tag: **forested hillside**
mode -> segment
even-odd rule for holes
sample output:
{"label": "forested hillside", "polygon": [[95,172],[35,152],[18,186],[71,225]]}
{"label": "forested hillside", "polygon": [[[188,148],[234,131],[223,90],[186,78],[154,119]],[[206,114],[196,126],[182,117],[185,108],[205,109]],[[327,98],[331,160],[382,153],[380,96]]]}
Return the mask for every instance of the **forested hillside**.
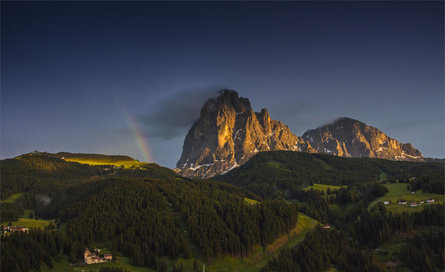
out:
{"label": "forested hillside", "polygon": [[[14,159],[2,161],[6,171],[2,171],[2,187],[7,188],[10,193],[21,193],[19,199],[11,203],[2,203],[2,210],[16,210],[17,217],[25,209],[33,209],[37,217],[56,218],[56,232],[61,234],[53,240],[50,229],[38,232],[32,231],[32,235],[12,233],[3,237],[2,249],[13,254],[22,254],[20,245],[39,244],[32,252],[27,252],[29,261],[20,263],[18,258],[2,258],[2,267],[9,271],[26,271],[32,269],[37,270],[40,262],[51,266],[56,256],[65,256],[73,263],[79,262],[86,247],[110,242],[108,250],[130,257],[132,265],[150,267],[154,269],[163,270],[170,266],[165,258],[172,260],[180,258],[206,261],[228,255],[239,258],[249,255],[255,246],[265,247],[278,237],[288,232],[296,226],[298,214],[296,205],[280,200],[257,202],[247,202],[245,198],[258,199],[255,195],[231,184],[205,180],[191,180],[182,178],[172,171],[153,164],[147,164],[140,168],[134,169],[114,168],[106,166],[92,166],[69,162],[40,154],[27,154]],[[43,195],[51,199],[47,204],[35,205],[37,197]],[[51,243],[56,243],[56,251]],[[40,239],[46,239],[43,245]]]}
{"label": "forested hillside", "polygon": [[[381,204],[372,209],[369,213],[364,209],[351,225],[338,228],[318,228],[305,238],[301,244],[281,252],[278,257],[271,261],[264,267],[262,271],[326,271],[334,267],[339,271],[440,271],[444,270],[444,205],[435,205],[427,206],[422,212],[396,214],[388,213]],[[388,249],[383,250],[378,247],[383,246]]]}
{"label": "forested hillside", "polygon": [[[163,271],[187,271],[182,262],[189,262],[189,269],[199,270],[198,264],[207,263],[209,272],[214,264],[230,258],[255,264],[254,271],[326,271],[334,268],[339,271],[443,271],[443,185],[443,169],[439,163],[419,163],[397,162],[375,159],[351,159],[319,154],[310,154],[295,152],[268,152],[259,154],[244,165],[217,179],[231,182],[183,178],[171,170],[152,163],[133,168],[115,167],[111,165],[94,166],[65,161],[42,153],[22,155],[16,158],[1,161],[2,194],[1,209],[2,222],[13,221],[27,212],[46,222],[56,222],[43,229],[32,229],[28,232],[2,234],[2,251],[1,266],[4,271],[34,271],[60,265],[60,260],[77,265],[82,263],[83,250],[101,245],[108,251],[124,256],[133,267],[142,267]],[[320,223],[323,227],[316,228],[305,237],[301,237],[286,249],[281,248],[270,256],[268,249],[272,244],[283,245],[278,242],[297,226],[298,213],[302,213],[314,227]],[[385,206],[379,199],[391,198],[395,193],[412,198],[425,197],[435,192],[436,202],[411,210],[407,206],[402,209],[395,204]],[[216,265],[221,271],[232,266]],[[399,192],[387,191],[397,186]],[[27,255],[20,259],[14,256]]]}
{"label": "forested hillside", "polygon": [[444,172],[443,164],[439,163],[406,162],[364,158],[346,158],[322,154],[311,154],[299,152],[284,151],[260,152],[243,165],[231,171],[224,175],[215,177],[214,179],[224,181],[247,189],[264,198],[274,198],[282,196],[288,199],[294,198],[300,189],[315,183],[334,185],[358,185],[368,182],[386,180],[390,181],[407,180],[411,177],[415,177],[419,179],[429,179],[429,188],[443,188]]}

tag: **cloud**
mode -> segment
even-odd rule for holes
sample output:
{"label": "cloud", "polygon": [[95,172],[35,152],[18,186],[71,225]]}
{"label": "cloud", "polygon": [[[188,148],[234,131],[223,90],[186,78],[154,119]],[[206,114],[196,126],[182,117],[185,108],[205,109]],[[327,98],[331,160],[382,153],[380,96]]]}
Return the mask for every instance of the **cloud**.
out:
{"label": "cloud", "polygon": [[36,201],[41,203],[44,206],[46,206],[50,204],[51,200],[51,198],[50,198],[46,195],[36,195],[35,198]]}
{"label": "cloud", "polygon": [[186,132],[199,117],[200,110],[205,101],[216,96],[219,90],[224,89],[221,87],[209,87],[207,88],[199,88],[183,90],[163,98],[157,102],[155,107],[151,111],[144,115],[137,118],[140,123],[144,126],[144,131],[147,137],[152,137],[156,138],[169,139],[180,136]]}

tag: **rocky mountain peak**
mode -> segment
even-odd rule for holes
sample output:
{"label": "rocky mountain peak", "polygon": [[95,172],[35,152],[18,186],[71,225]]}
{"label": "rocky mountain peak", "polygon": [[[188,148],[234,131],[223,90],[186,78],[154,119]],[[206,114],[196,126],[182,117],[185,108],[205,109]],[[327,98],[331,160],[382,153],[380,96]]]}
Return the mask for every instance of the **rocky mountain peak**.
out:
{"label": "rocky mountain peak", "polygon": [[201,110],[200,117],[194,124],[188,133],[184,142],[183,152],[176,166],[182,175],[192,177],[209,177],[223,173],[233,168],[243,164],[255,154],[260,151],[279,150],[315,151],[308,143],[293,134],[288,127],[278,121],[272,120],[266,108],[258,113],[254,112],[248,99],[239,96],[237,92],[232,90],[224,90],[219,93],[218,97],[209,99]]}
{"label": "rocky mountain peak", "polygon": [[217,97],[208,99],[202,107],[199,119],[195,122],[185,138],[182,155],[177,164],[178,172],[185,176],[206,178],[224,173],[244,163],[257,153],[262,151],[283,150],[310,152],[317,152],[346,157],[359,157],[381,158],[393,160],[404,160],[423,161],[423,155],[410,144],[403,144],[391,138],[376,128],[354,119],[347,117],[340,118],[329,124],[307,131],[301,138],[293,134],[289,128],[281,122],[271,118],[267,109],[263,109],[259,112],[254,112],[248,99],[239,96],[237,92],[232,90],[222,90]]}
{"label": "rocky mountain peak", "polygon": [[306,140],[310,142],[313,147],[319,152],[346,157],[361,157],[380,158],[394,160],[405,160],[422,161],[423,157],[421,153],[410,144],[403,144],[388,136],[378,129],[372,126],[369,126],[364,123],[354,119],[346,117],[342,117],[331,123],[305,132],[302,137]]}

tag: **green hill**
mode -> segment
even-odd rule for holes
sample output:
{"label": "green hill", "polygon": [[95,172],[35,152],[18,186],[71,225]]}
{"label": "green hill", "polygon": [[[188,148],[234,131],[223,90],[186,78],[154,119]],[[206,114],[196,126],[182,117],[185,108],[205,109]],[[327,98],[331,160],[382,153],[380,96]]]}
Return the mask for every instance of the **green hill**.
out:
{"label": "green hill", "polygon": [[127,168],[136,167],[141,167],[144,163],[132,158],[128,156],[120,155],[112,155],[94,154],[76,153],[60,152],[55,154],[47,153],[41,153],[47,156],[50,156],[65,160],[65,161],[76,162],[84,164],[95,165],[111,165],[119,167],[123,166]]}
{"label": "green hill", "polygon": [[[220,259],[229,256],[238,260],[242,257],[258,256],[249,261],[258,271],[265,262],[257,264],[269,255],[262,250],[272,244],[277,251],[285,242],[274,244],[277,238],[287,241],[283,236],[291,232],[299,235],[299,240],[309,230],[305,227],[302,233],[296,231],[298,213],[295,205],[281,200],[257,202],[258,196],[233,185],[217,181],[184,179],[171,170],[154,164],[145,164],[136,168],[120,168],[107,165],[90,165],[67,161],[48,153],[33,153],[1,161],[2,213],[5,206],[16,219],[10,220],[17,225],[36,226],[37,220],[42,228],[54,221],[56,228],[55,243],[72,244],[71,248],[53,249],[51,230],[48,234],[47,244],[38,247],[27,255],[38,254],[28,260],[40,260],[50,267],[51,259],[63,251],[64,258],[59,257],[56,266],[60,268],[69,259],[71,263],[79,260],[86,246],[99,246],[129,258],[130,264],[162,270],[166,267],[172,268],[181,258],[190,264],[196,259],[200,263],[217,263]],[[2,250],[9,252],[8,256],[23,255],[22,249],[28,243],[35,245],[40,243],[32,240],[40,237],[36,231],[30,236],[12,233],[2,240]],[[11,256],[1,265],[6,269],[19,266],[23,272],[30,268],[27,262],[18,263]],[[32,211],[33,217],[38,219],[25,218],[24,210]],[[295,239],[288,241],[295,243]]]}

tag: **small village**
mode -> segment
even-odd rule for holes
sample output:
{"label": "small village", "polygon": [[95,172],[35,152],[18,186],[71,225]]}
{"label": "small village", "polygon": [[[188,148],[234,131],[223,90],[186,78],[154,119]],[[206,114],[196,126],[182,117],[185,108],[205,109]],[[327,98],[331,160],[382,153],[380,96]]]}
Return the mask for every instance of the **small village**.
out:
{"label": "small village", "polygon": [[[419,201],[412,201],[408,203],[408,201],[404,200],[398,200],[397,203],[399,205],[407,205],[410,207],[415,207],[420,206],[426,203],[426,204],[430,204],[435,203],[435,199],[428,199],[424,201],[423,200]],[[385,205],[387,205],[391,204],[391,200],[385,200],[387,201],[383,201],[384,206]]]}
{"label": "small village", "polygon": [[2,233],[15,232],[29,232],[29,228],[28,227],[24,227],[14,226],[3,225],[2,227],[1,225],[1,231]]}

